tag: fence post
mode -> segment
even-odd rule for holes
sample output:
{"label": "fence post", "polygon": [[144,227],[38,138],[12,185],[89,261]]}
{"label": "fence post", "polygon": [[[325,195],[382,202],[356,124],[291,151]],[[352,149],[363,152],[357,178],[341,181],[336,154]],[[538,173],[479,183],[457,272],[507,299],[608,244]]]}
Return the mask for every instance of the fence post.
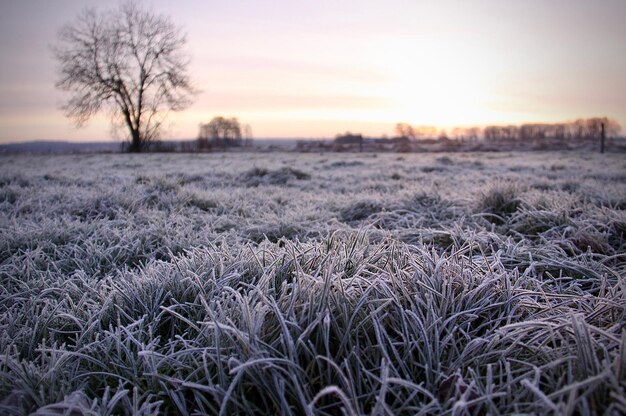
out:
{"label": "fence post", "polygon": [[601,124],[601,144],[600,153],[602,154],[604,153],[605,145],[605,124],[603,121]]}

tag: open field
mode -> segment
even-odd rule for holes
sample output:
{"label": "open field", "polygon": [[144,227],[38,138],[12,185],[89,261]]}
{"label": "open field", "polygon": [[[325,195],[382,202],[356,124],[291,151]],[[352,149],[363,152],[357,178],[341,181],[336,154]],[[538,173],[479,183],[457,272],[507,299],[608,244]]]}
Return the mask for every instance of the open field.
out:
{"label": "open field", "polygon": [[550,153],[394,154],[178,154],[54,156],[4,156],[0,165],[0,413],[78,414],[451,414],[626,414],[626,162],[622,154]]}

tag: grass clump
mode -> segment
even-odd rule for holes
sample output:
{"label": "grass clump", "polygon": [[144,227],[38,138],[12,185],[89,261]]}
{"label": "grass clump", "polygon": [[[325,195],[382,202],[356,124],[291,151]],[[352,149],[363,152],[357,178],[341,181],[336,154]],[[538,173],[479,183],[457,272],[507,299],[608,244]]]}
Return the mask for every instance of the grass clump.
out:
{"label": "grass clump", "polygon": [[476,208],[477,212],[491,214],[490,217],[496,221],[502,223],[508,215],[515,213],[522,206],[522,201],[519,196],[520,192],[519,186],[511,183],[500,182],[491,186],[479,194]]}
{"label": "grass clump", "polygon": [[438,163],[442,165],[453,165],[454,163],[454,162],[450,157],[446,156],[440,156],[442,157],[438,157],[434,160]]}
{"label": "grass clump", "polygon": [[242,177],[243,182],[248,186],[255,187],[261,185],[284,185],[293,180],[307,180],[311,178],[310,174],[295,168],[287,167],[283,167],[276,170],[269,170],[265,168],[260,168],[256,167],[244,173]]}
{"label": "grass clump", "polygon": [[350,222],[361,221],[366,219],[372,215],[382,211],[384,208],[382,204],[378,201],[372,200],[361,200],[353,203],[348,206],[340,211],[339,216],[340,220],[344,222]]}

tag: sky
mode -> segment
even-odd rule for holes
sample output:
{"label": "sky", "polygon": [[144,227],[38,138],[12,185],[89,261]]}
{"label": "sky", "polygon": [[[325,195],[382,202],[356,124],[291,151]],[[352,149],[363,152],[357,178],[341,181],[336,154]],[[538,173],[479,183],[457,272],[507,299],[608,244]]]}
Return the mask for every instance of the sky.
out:
{"label": "sky", "polygon": [[[233,117],[251,125],[255,138],[323,138],[347,131],[373,136],[392,135],[396,122],[442,127],[569,121],[580,117],[609,116],[626,128],[626,0],[427,1],[423,0],[257,0],[253,1],[179,0],[145,0],[142,4],[170,17],[187,34],[187,52],[192,58],[189,71],[195,86],[201,91],[187,110],[170,115],[164,136],[175,139],[195,138],[200,124],[218,115]],[[95,141],[111,138],[108,114],[99,115],[79,130],[60,110],[66,95],[55,89],[56,65],[51,50],[61,26],[73,22],[81,11],[90,6],[102,10],[118,7],[118,1],[76,0],[0,0],[0,143],[40,140]]]}

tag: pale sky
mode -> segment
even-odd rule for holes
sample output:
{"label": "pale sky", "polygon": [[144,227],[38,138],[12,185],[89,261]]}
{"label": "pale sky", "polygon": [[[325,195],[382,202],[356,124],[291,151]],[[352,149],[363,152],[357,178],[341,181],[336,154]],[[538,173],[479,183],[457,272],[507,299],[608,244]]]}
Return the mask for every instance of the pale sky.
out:
{"label": "pale sky", "polygon": [[[346,0],[200,1],[145,0],[144,4],[169,16],[188,36],[187,50],[192,59],[190,75],[201,92],[190,109],[170,115],[166,138],[195,138],[200,124],[217,115],[234,116],[251,125],[255,137],[330,137],[348,130],[369,135],[392,134],[396,122],[442,127],[567,121],[581,117],[604,116],[615,118],[626,130],[626,0],[423,1],[419,0]],[[78,130],[60,109],[64,95],[55,88],[55,64],[50,49],[62,24],[73,22],[80,11],[89,5],[102,9],[117,7],[118,1],[74,0],[0,0],[0,139],[1,143],[41,139],[62,140],[105,140],[111,138],[107,114],[93,119],[86,127]]]}

